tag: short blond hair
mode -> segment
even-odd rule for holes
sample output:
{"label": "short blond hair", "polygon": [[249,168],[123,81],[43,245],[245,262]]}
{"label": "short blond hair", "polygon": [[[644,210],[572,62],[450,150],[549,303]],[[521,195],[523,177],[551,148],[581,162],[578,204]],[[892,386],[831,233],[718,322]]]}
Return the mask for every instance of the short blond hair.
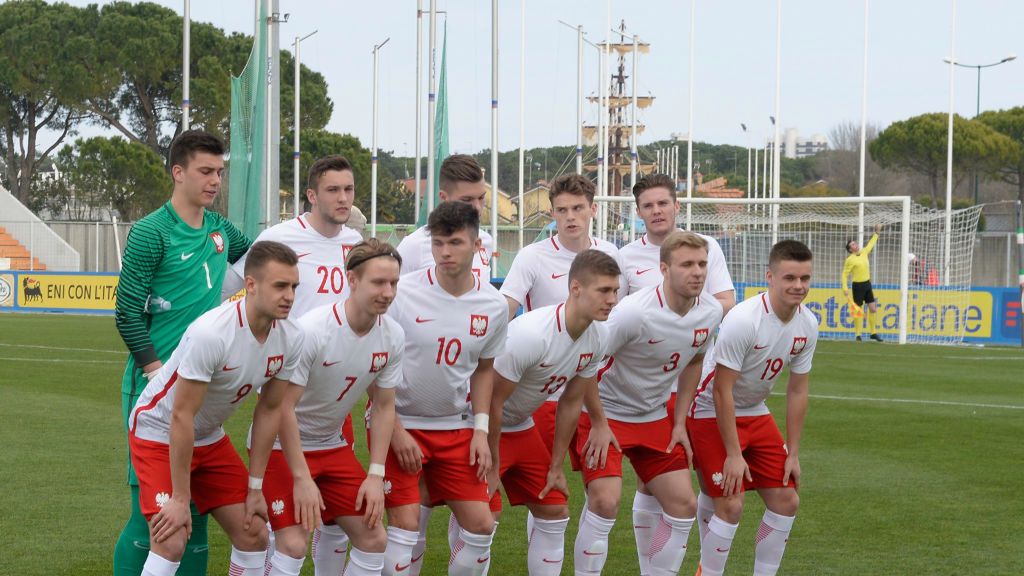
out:
{"label": "short blond hair", "polygon": [[668,235],[661,245],[660,250],[660,262],[667,264],[671,264],[671,254],[676,250],[684,246],[692,248],[708,250],[708,242],[701,236],[693,232],[676,230]]}

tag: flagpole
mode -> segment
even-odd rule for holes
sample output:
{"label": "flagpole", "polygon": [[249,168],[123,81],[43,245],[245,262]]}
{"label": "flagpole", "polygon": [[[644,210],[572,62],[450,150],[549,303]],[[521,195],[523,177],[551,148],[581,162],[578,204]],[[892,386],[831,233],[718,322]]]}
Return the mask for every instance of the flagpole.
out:
{"label": "flagpole", "polygon": [[[781,164],[780,145],[780,138],[781,118],[780,113],[781,95],[781,64],[782,0],[776,0],[777,14],[775,98],[774,135],[772,155],[772,200],[780,198],[780,168]],[[772,246],[778,241],[778,226],[779,204],[772,204]]]}
{"label": "flagpole", "polygon": [[434,208],[434,191],[436,186],[434,180],[436,156],[435,128],[436,100],[437,83],[435,62],[436,42],[436,32],[437,0],[430,0],[429,41],[428,57],[429,67],[428,112],[428,138],[427,187],[425,194],[427,201],[427,213],[432,212]]}
{"label": "flagpole", "polygon": [[422,0],[417,0],[416,39],[416,77],[415,100],[415,153],[416,157],[415,164],[414,203],[414,223],[418,223],[421,209],[421,159],[422,99],[422,20],[423,10]]}
{"label": "flagpole", "polygon": [[496,259],[499,255],[498,232],[498,102],[498,0],[492,0],[492,64],[491,93],[491,232],[494,245],[490,266],[491,270],[491,277],[495,277],[497,272],[497,264]]}
{"label": "flagpole", "polygon": [[371,199],[370,236],[376,238],[378,186],[378,148],[377,139],[378,135],[379,81],[378,66],[380,49],[391,39],[387,38],[380,44],[373,47],[373,83],[372,92],[373,96],[372,129],[371,170]]}
{"label": "flagpole", "polygon": [[[695,8],[696,0],[691,0],[690,5],[689,63],[689,94],[687,150],[687,199],[693,198],[693,133],[694,87],[694,47],[695,25]],[[692,221],[692,204],[687,203],[686,210],[686,229],[690,230]]]}
{"label": "flagpole", "polygon": [[182,131],[189,130],[190,126],[190,0],[184,0],[183,41],[183,81],[182,104]]}
{"label": "flagpole", "polygon": [[525,85],[526,53],[526,0],[520,0],[521,8],[521,27],[520,74],[519,107],[520,105],[519,118],[520,122],[519,129],[519,135],[518,182],[519,186],[518,193],[518,249],[522,249],[524,244],[524,153],[525,131],[524,127],[525,119]]}

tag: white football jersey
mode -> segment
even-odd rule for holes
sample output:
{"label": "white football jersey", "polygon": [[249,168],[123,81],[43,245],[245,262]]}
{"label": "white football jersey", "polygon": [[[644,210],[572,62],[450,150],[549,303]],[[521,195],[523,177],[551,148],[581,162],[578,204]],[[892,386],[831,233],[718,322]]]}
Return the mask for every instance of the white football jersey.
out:
{"label": "white football jersey", "polygon": [[733,388],[736,416],[756,416],[770,413],[764,401],[769,395],[777,378],[788,364],[792,373],[803,374],[810,372],[818,333],[818,320],[806,306],[800,305],[797,312],[788,323],[784,323],[775,315],[766,292],[735,305],[722,323],[714,352],[706,357],[697,396],[689,414],[695,418],[715,418],[713,391],[715,365],[720,364],[741,373]]}
{"label": "white football jersey", "polygon": [[289,381],[297,364],[304,337],[303,330],[289,320],[274,321],[265,343],[259,343],[253,335],[245,313],[245,298],[234,302],[227,302],[203,314],[190,325],[178,346],[156,376],[148,384],[140,396],[129,422],[130,428],[138,438],[170,444],[170,425],[175,396],[175,384],[179,378],[208,383],[204,400],[194,419],[194,446],[205,446],[219,441],[225,434],[222,426],[250,393],[258,393],[263,385],[272,378]]}
{"label": "white football jersey", "polygon": [[517,317],[509,324],[505,352],[496,359],[494,365],[495,371],[508,380],[517,383],[515,390],[503,405],[502,432],[522,431],[533,425],[532,415],[542,403],[561,390],[574,377],[592,378],[596,374],[604,354],[603,342],[607,337],[607,331],[601,322],[594,322],[574,341],[566,328],[565,303],[537,309]]}
{"label": "white football jersey", "polygon": [[[308,213],[280,223],[261,232],[255,241],[275,241],[287,245],[295,251],[299,259],[298,264],[300,283],[296,290],[294,302],[290,314],[290,318],[298,318],[316,307],[344,301],[349,293],[345,271],[345,259],[349,250],[363,239],[359,232],[345,226],[336,236],[329,238],[322,235],[308,222]],[[231,266],[233,272],[244,279],[245,255]]]}
{"label": "white football jersey", "polygon": [[[619,250],[625,280],[628,284],[628,293],[632,294],[645,287],[660,285],[663,279],[660,270],[660,246],[648,242],[645,234]],[[709,236],[698,234],[708,242],[708,265],[704,291],[711,295],[735,289],[727,266],[723,250],[717,240]]]}
{"label": "white football jersey", "polygon": [[[432,267],[436,264],[432,255],[430,234],[425,226],[419,228],[401,240],[396,249],[402,257],[401,274],[406,274]],[[484,282],[490,282],[490,266],[494,243],[491,234],[481,227],[479,231],[479,237],[481,241],[481,248],[475,256],[472,269],[477,278]]]}
{"label": "white football jersey", "polygon": [[606,323],[608,334],[606,350],[609,357],[601,371],[599,390],[602,404],[608,417],[617,420],[631,422],[647,422],[659,420],[665,416],[665,406],[672,392],[677,389],[678,376],[692,359],[708,349],[712,334],[722,321],[722,307],[718,301],[706,294],[700,295],[686,315],[681,316],[669,307],[661,285],[644,288],[628,296],[614,308]]}
{"label": "white football jersey", "polygon": [[[336,448],[347,444],[340,432],[343,423],[355,404],[371,384],[384,388],[394,388],[401,383],[404,332],[394,319],[381,315],[369,332],[361,336],[352,331],[347,319],[344,302],[316,308],[296,321],[305,333],[305,341],[290,382],[306,387],[295,409],[302,448],[306,451]],[[281,449],[278,441],[274,449]]]}
{"label": "white football jersey", "polygon": [[496,289],[486,281],[477,280],[474,288],[458,297],[453,296],[442,288],[435,277],[433,267],[402,276],[396,298],[387,312],[405,331],[405,353],[403,361],[403,380],[396,390],[396,410],[403,426],[410,429],[455,429],[473,427],[472,410],[469,400],[470,378],[477,368],[480,359],[495,358],[503,352],[506,340],[508,308],[505,300]]}
{"label": "white football jersey", "polygon": [[[568,273],[576,254],[560,243],[557,235],[526,246],[518,252],[502,284],[501,293],[519,302],[525,312],[566,301],[568,294]],[[620,265],[618,249],[609,242],[591,237],[591,248],[599,250],[613,257]],[[626,283],[620,278],[620,298],[625,295]]]}

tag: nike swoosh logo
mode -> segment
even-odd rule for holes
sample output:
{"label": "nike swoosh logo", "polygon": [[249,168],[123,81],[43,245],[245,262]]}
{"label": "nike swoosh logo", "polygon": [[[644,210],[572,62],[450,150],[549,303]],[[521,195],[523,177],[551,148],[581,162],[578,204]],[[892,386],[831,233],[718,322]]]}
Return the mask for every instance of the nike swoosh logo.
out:
{"label": "nike swoosh logo", "polygon": [[226,372],[229,371],[237,370],[236,369],[240,366],[232,367],[228,367],[226,363],[221,370]]}
{"label": "nike swoosh logo", "polygon": [[755,345],[754,348],[755,350],[759,350],[764,349],[768,347],[767,345],[760,345],[762,346]]}
{"label": "nike swoosh logo", "polygon": [[538,365],[542,368],[549,368],[554,366],[554,364],[549,364],[541,363]]}
{"label": "nike swoosh logo", "polygon": [[300,259],[304,257],[305,256],[307,256],[312,253],[306,253],[298,254],[296,259]]}
{"label": "nike swoosh logo", "polygon": [[191,258],[194,254],[194,252],[190,253],[187,253],[189,254],[183,253],[181,255],[181,261],[185,261]]}
{"label": "nike swoosh logo", "polygon": [[732,548],[730,548],[723,549],[715,547],[716,552],[723,553],[727,552]]}
{"label": "nike swoosh logo", "polygon": [[417,562],[423,557],[424,553],[420,552],[422,553],[420,555],[413,558],[411,558],[411,560],[410,564],[413,564]]}
{"label": "nike swoosh logo", "polygon": [[324,367],[329,367],[341,362],[342,361],[338,361],[330,362],[325,361],[322,363]]}
{"label": "nike swoosh logo", "polygon": [[651,528],[649,527],[651,526],[639,525],[633,525],[634,528],[647,529]]}
{"label": "nike swoosh logo", "polygon": [[554,272],[551,276],[552,279],[555,280],[559,279],[567,275],[567,273],[559,274],[554,274]]}
{"label": "nike swoosh logo", "polygon": [[660,343],[664,341],[664,339],[659,340],[649,339],[647,343],[652,345]]}
{"label": "nike swoosh logo", "polygon": [[563,559],[550,560],[552,559],[542,558],[543,563],[553,563],[551,564],[557,563],[561,563]]}
{"label": "nike swoosh logo", "polygon": [[650,268],[642,270],[637,270],[636,272],[637,276],[642,275],[652,270],[653,270],[653,268]]}
{"label": "nike swoosh logo", "polygon": [[416,323],[424,323],[434,321],[434,319],[423,319],[417,316],[415,320]]}
{"label": "nike swoosh logo", "polygon": [[489,555],[488,557],[483,558],[479,558],[475,561],[479,564],[483,564],[489,561]]}
{"label": "nike swoosh logo", "polygon": [[337,554],[343,554],[347,553],[347,548],[339,548],[334,551]]}
{"label": "nike swoosh logo", "polygon": [[397,563],[395,565],[395,571],[397,572],[401,572],[407,570],[411,565],[411,561],[410,564],[403,566]]}
{"label": "nike swoosh logo", "polygon": [[585,550],[584,549],[583,554],[587,556],[595,556],[602,555],[605,553],[601,552],[592,552]]}

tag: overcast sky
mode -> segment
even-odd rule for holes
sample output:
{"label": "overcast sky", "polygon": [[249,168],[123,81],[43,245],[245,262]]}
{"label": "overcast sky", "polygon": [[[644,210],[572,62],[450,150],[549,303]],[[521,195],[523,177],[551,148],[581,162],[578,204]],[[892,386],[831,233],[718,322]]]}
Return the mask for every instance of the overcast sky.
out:
{"label": "overcast sky", "polygon": [[[281,46],[290,48],[295,36],[320,31],[302,44],[301,63],[325,75],[335,107],[328,129],[356,135],[369,147],[371,132],[372,46],[390,37],[381,54],[381,96],[380,147],[406,156],[414,153],[416,0],[341,1],[337,0],[280,0],[281,11],[291,15],[281,30]],[[761,141],[770,134],[769,115],[774,114],[776,10],[771,0],[696,0],[694,119],[694,140],[741,145]],[[798,129],[802,137],[827,133],[835,123],[860,120],[863,52],[864,0],[784,0],[782,10],[781,127]],[[951,53],[951,0],[875,0],[870,2],[868,45],[868,120],[881,126],[917,114],[949,110],[949,67],[941,60]],[[574,145],[576,104],[576,33],[556,21],[582,24],[593,42],[606,38],[606,2],[599,0],[526,0],[525,146]],[[639,115],[647,127],[640,144],[687,132],[690,3],[685,0],[611,0],[611,20],[616,26],[624,18],[629,29],[651,44],[650,53],[639,58],[639,93],[655,95],[655,104]],[[438,9],[447,11],[450,136],[453,151],[473,152],[490,146],[491,54],[491,3],[484,0],[438,0]],[[1024,55],[1024,2],[1013,0],[960,0],[957,4],[955,58],[971,65],[995,62],[1011,54]],[[499,0],[499,150],[519,147],[520,0]],[[982,71],[981,110],[1024,105],[1024,58]],[[192,1],[192,18],[232,31],[253,32],[253,0]],[[954,110],[970,118],[975,113],[977,78],[975,70],[956,69]],[[588,47],[584,54],[584,92],[590,94],[597,90],[597,51]],[[183,1],[157,0],[181,13]],[[584,118],[594,123],[596,107],[588,106]],[[752,130],[747,138],[740,129],[741,121]],[[439,15],[438,54],[444,17]],[[428,18],[422,19],[426,43]]]}

